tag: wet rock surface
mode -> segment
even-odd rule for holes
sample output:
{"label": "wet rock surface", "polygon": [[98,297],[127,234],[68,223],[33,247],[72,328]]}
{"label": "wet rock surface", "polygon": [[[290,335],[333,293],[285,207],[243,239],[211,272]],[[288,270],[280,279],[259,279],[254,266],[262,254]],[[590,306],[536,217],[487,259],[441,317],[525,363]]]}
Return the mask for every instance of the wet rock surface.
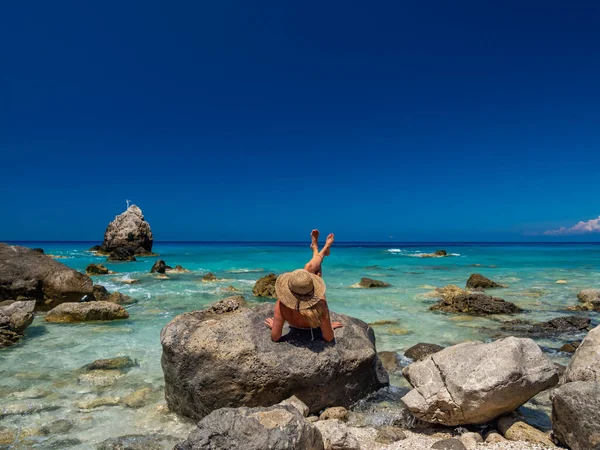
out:
{"label": "wet rock surface", "polygon": [[153,265],[150,271],[150,273],[156,273],[165,274],[167,267],[165,261],[161,260],[157,260]]}
{"label": "wet rock surface", "polygon": [[[309,331],[284,328],[284,335],[280,342],[272,342],[264,323],[265,318],[273,316],[273,305],[265,304],[252,308],[242,308],[230,313],[218,314],[205,310],[179,315],[161,331],[161,342],[163,347],[162,364],[165,380],[165,396],[170,410],[197,420],[222,407],[274,405],[294,394],[308,406],[313,414],[329,406],[348,406],[363,396],[388,384],[388,377],[377,355],[373,330],[360,320],[332,312],[331,320],[343,322],[344,326],[335,330],[336,343],[328,343],[318,337],[313,340]],[[201,388],[210,384],[211,390]]]}
{"label": "wet rock surface", "polygon": [[448,300],[443,299],[438,303],[430,307],[430,310],[451,313],[460,313],[474,315],[511,314],[517,313],[523,311],[518,306],[512,303],[496,297],[492,297],[482,293],[469,293],[458,295]]}
{"label": "wet rock surface", "polygon": [[430,355],[438,352],[444,349],[444,347],[436,344],[424,343],[418,343],[405,351],[404,355],[414,361],[420,361]]}
{"label": "wet rock surface", "polygon": [[499,288],[506,287],[506,286],[496,282],[480,274],[472,274],[469,278],[466,283],[466,287],[470,289],[478,289]]}
{"label": "wet rock surface", "polygon": [[23,336],[25,329],[33,322],[35,305],[35,301],[17,301],[0,307],[0,348],[12,345],[19,341]]}
{"label": "wet rock surface", "polygon": [[382,281],[369,278],[365,277],[363,277],[358,284],[359,287],[364,288],[380,288],[389,287],[392,286],[388,283]]}
{"label": "wet rock surface", "polygon": [[102,265],[98,264],[89,264],[86,268],[86,274],[91,276],[100,275],[111,274],[114,272],[112,272],[108,269]]}
{"label": "wet rock surface", "polygon": [[123,307],[115,303],[103,301],[92,301],[94,302],[76,303],[64,303],[58,306],[47,313],[45,319],[46,322],[61,323],[66,323],[92,321],[100,321],[126,319],[130,316]]}

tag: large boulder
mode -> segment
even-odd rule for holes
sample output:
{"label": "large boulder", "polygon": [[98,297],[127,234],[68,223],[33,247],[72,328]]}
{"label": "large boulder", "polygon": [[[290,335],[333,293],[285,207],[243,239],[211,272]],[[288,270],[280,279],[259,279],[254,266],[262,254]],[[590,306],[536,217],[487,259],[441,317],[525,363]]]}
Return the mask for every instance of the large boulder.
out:
{"label": "large boulder", "polygon": [[583,310],[596,311],[600,312],[600,289],[585,289],[580,291],[578,295],[578,299],[581,305],[577,305],[568,309]]}
{"label": "large boulder", "polygon": [[264,324],[265,318],[273,316],[273,304],[264,304],[251,308],[240,308],[228,313],[220,314],[211,310],[196,311],[178,316],[165,326],[161,332],[162,364],[165,380],[165,395],[168,406],[174,412],[199,420],[210,412],[223,407],[256,406],[270,406],[294,395],[307,404],[313,414],[329,406],[348,406],[365,395],[388,384],[388,377],[377,355],[373,330],[363,321],[331,312],[332,320],[343,322],[344,327],[335,330],[336,342],[328,343],[321,339],[317,330],[313,341],[310,332],[284,327],[284,337],[278,342],[273,342],[268,329]]}
{"label": "large boulder", "polygon": [[278,276],[273,273],[271,273],[259,279],[255,284],[252,292],[254,296],[270,298],[276,298],[275,285]]}
{"label": "large boulder", "polygon": [[166,270],[166,263],[162,260],[157,260],[153,265],[150,271],[150,273],[154,273],[165,274]]}
{"label": "large boulder", "polygon": [[553,433],[559,442],[566,445],[572,450],[595,450],[600,448],[600,381],[577,381],[566,384],[552,391],[552,421]]}
{"label": "large boulder", "polygon": [[477,315],[508,314],[513,314],[522,311],[518,306],[512,303],[496,297],[492,297],[482,293],[466,293],[457,295],[453,297],[450,296],[443,298],[437,303],[431,306],[429,310],[436,311]]}
{"label": "large boulder", "polygon": [[130,248],[135,254],[144,255],[152,253],[153,237],[149,223],[145,220],[141,209],[135,205],[130,205],[126,211],[116,217],[108,226],[105,232],[104,239],[99,251],[105,253],[109,253],[113,252],[119,248]]}
{"label": "large boulder", "polygon": [[466,283],[466,287],[470,289],[478,289],[497,288],[506,287],[506,286],[498,283],[480,274],[472,274],[469,278]]}
{"label": "large boulder", "polygon": [[65,323],[91,321],[102,321],[122,319],[127,319],[129,316],[126,310],[118,304],[104,301],[91,301],[93,302],[75,303],[64,303],[56,307],[47,313],[45,318],[46,322]]}
{"label": "large boulder", "polygon": [[175,446],[174,450],[229,450],[233,449],[254,450],[323,450],[323,440],[319,431],[310,423],[292,406],[275,405],[270,407],[241,408],[223,408],[214,411],[201,420],[185,441]]}
{"label": "large boulder", "polygon": [[512,411],[540,392],[558,384],[558,374],[554,365],[531,339],[509,337],[490,343],[468,342],[449,347],[405,368],[402,372],[413,388],[402,400],[413,414],[418,418],[428,422],[453,426],[457,425],[485,423],[501,415]]}
{"label": "large boulder", "polygon": [[577,349],[568,366],[563,375],[562,383],[567,383],[577,381],[596,381],[600,382],[600,325],[589,332]]}
{"label": "large boulder", "polygon": [[36,309],[45,311],[65,302],[77,302],[87,295],[92,293],[92,280],[87,276],[43,254],[24,247],[0,243],[0,301],[5,300],[25,299],[36,301]]}
{"label": "large boulder", "polygon": [[9,346],[21,339],[25,330],[33,322],[33,313],[35,306],[35,301],[17,301],[0,307],[0,348]]}

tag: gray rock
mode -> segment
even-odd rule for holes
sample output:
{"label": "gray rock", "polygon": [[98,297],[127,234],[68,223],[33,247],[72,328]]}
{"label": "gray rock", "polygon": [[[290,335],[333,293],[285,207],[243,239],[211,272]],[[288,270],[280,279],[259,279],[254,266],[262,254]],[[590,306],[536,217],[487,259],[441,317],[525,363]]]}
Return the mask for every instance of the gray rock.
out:
{"label": "gray rock", "polygon": [[270,273],[264,277],[260,278],[255,284],[252,291],[254,296],[269,298],[276,298],[275,285],[277,279],[277,275]]}
{"label": "gray rock", "polygon": [[265,318],[273,316],[273,304],[262,304],[253,308],[242,308],[230,313],[216,314],[209,310],[197,311],[177,316],[161,331],[162,364],[165,380],[165,395],[168,406],[172,411],[198,420],[212,411],[224,407],[273,405],[294,395],[307,404],[313,414],[329,406],[348,406],[367,394],[388,384],[388,377],[376,353],[374,332],[365,322],[347,316],[331,312],[331,320],[343,322],[344,326],[335,330],[336,342],[327,343],[317,335],[313,341],[310,332],[285,328],[281,342],[272,342],[269,331],[264,325]]}
{"label": "gray rock", "polygon": [[314,424],[314,425],[319,431],[322,437],[324,450],[360,450],[360,446],[358,440],[350,432],[346,424],[340,420],[332,419],[333,420],[319,421]]}
{"label": "gray rock", "polygon": [[307,417],[309,413],[309,409],[307,405],[295,396],[291,396],[291,397],[279,403],[279,405],[284,406],[288,405],[293,407],[301,413],[303,417]]}
{"label": "gray rock", "polygon": [[456,296],[450,299],[442,299],[436,304],[431,306],[429,310],[437,311],[475,315],[512,314],[522,311],[519,307],[512,303],[496,297],[492,297],[482,293],[464,293]]}
{"label": "gray rock", "polygon": [[600,325],[589,332],[577,349],[568,366],[563,375],[562,383],[567,383],[575,381],[600,381]]}
{"label": "gray rock", "polygon": [[466,288],[473,289],[478,289],[497,288],[506,287],[506,286],[498,283],[480,274],[472,274],[469,278],[466,283]]}
{"label": "gray rock", "polygon": [[186,441],[175,446],[174,450],[230,450],[234,449],[247,450],[323,450],[323,441],[318,430],[311,424],[293,407],[276,405],[269,407],[245,408],[224,408],[213,411],[199,422],[196,429],[191,432]]}
{"label": "gray rock", "polygon": [[98,250],[104,253],[110,253],[122,248],[128,248],[132,250],[134,254],[142,255],[151,253],[153,244],[153,235],[149,223],[146,221],[140,208],[135,205],[130,205],[126,211],[116,217],[108,226],[105,232],[103,244]]}
{"label": "gray rock", "polygon": [[600,289],[585,289],[578,293],[578,300],[582,303],[590,304],[594,309],[600,309]]}
{"label": "gray rock", "polygon": [[435,442],[430,448],[436,450],[467,450],[463,443],[458,439],[454,438],[450,438]]}
{"label": "gray rock", "polygon": [[428,422],[449,425],[479,424],[487,422],[501,415],[512,411],[540,392],[556,385],[558,381],[558,375],[555,367],[533,340],[510,337],[489,343],[468,342],[449,347],[405,368],[402,372],[414,389],[402,398],[409,410],[418,418]]}
{"label": "gray rock", "polygon": [[0,348],[15,344],[22,338],[25,330],[33,321],[33,312],[35,308],[35,301],[16,301],[4,306],[0,307]]}
{"label": "gray rock", "polygon": [[25,247],[0,243],[0,300],[12,300],[20,298],[36,301],[36,310],[46,311],[64,302],[79,302],[84,296],[92,294],[92,281],[88,276],[70,268],[54,259]]}
{"label": "gray rock", "polygon": [[386,444],[388,445],[398,441],[406,439],[406,435],[403,430],[399,427],[393,426],[381,426],[378,430],[375,440],[376,442]]}
{"label": "gray rock", "polygon": [[572,450],[590,450],[600,448],[600,382],[594,381],[575,381],[564,385],[552,391],[552,421],[553,433],[559,442],[567,446]]}
{"label": "gray rock", "polygon": [[137,362],[128,356],[122,356],[113,358],[105,359],[100,359],[96,360],[91,363],[86,365],[82,369],[87,371],[98,370],[117,370],[124,371],[131,368],[138,366]]}
{"label": "gray rock", "polygon": [[439,345],[426,343],[418,343],[405,351],[404,355],[414,361],[419,361],[430,355],[438,352],[444,349],[444,347]]}
{"label": "gray rock", "polygon": [[47,436],[50,435],[65,434],[73,428],[73,424],[71,421],[64,419],[60,419],[53,421],[44,425],[40,429],[40,433]]}
{"label": "gray rock", "polygon": [[110,261],[136,261],[135,254],[135,249],[128,247],[120,247],[111,251],[107,259]]}
{"label": "gray rock", "polygon": [[170,449],[180,441],[180,439],[174,436],[159,434],[148,434],[146,435],[128,435],[107,439],[96,447],[97,450],[163,450]]}
{"label": "gray rock", "polygon": [[60,323],[65,323],[91,321],[102,321],[123,319],[127,319],[129,315],[123,307],[114,303],[103,301],[95,301],[83,303],[64,303],[56,307],[47,313],[45,319],[47,322]]}
{"label": "gray rock", "polygon": [[244,296],[239,295],[235,296],[232,296],[218,301],[209,307],[208,309],[216,314],[221,314],[225,313],[232,312],[246,306],[246,301]]}
{"label": "gray rock", "polygon": [[166,263],[162,260],[157,260],[153,265],[150,271],[150,273],[156,273],[165,274],[167,268]]}

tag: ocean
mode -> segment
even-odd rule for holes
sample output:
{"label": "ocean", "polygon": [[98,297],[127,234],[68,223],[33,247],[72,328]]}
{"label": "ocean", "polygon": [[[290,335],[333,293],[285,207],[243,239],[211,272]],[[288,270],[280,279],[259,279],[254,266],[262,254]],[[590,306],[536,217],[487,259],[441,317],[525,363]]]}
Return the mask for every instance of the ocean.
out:
{"label": "ocean", "polygon": [[[223,289],[233,285],[251,304],[271,300],[252,297],[252,287],[257,279],[271,272],[280,273],[302,267],[311,255],[308,243],[155,243],[153,250],[161,256],[138,258],[138,262],[111,262],[86,250],[97,242],[29,242],[16,244],[43,248],[45,253],[61,257],[60,262],[82,272],[89,263],[102,263],[117,274],[92,277],[95,283],[131,296],[138,301],[128,306],[129,320],[68,325],[44,323],[43,315],[37,316],[19,344],[0,351],[0,417],[2,426],[20,430],[18,440],[24,447],[37,445],[41,448],[90,448],[110,437],[132,434],[160,433],[184,437],[194,425],[166,411],[162,390],[160,331],[175,315],[202,308],[231,294]],[[330,309],[373,323],[379,351],[402,351],[421,341],[449,346],[467,340],[491,340],[504,320],[516,318],[539,321],[572,314],[589,316],[594,326],[600,322],[600,313],[565,311],[568,306],[577,304],[577,293],[582,289],[600,287],[600,244],[394,243],[335,243],[323,266]],[[453,284],[463,287],[471,273],[480,273],[509,287],[495,290],[492,294],[519,305],[525,312],[512,316],[480,318],[430,312],[429,307],[437,300],[429,295],[433,288]],[[129,356],[140,364],[122,376],[109,380],[83,376],[79,369],[95,359]],[[80,403],[99,398],[108,399],[121,398],[141,389],[150,392],[146,406],[132,408],[122,405],[82,408]],[[579,339],[584,335],[571,334],[535,339],[552,360],[567,364],[571,355],[557,351],[562,344]],[[168,279],[158,279],[148,271],[157,259],[163,259],[169,266],[182,265],[190,273],[170,274]],[[392,284],[388,289],[359,289],[350,287],[363,277],[369,277]],[[62,434],[42,435],[40,430],[42,426],[57,419],[66,419],[70,424]],[[447,250],[449,256],[441,258],[420,257],[439,249]],[[220,281],[209,283],[201,282],[202,276],[211,271]],[[542,428],[549,421],[543,411],[536,419]],[[400,389],[406,389],[405,381],[396,377],[391,380]],[[122,279],[138,279],[138,284],[125,284]]]}

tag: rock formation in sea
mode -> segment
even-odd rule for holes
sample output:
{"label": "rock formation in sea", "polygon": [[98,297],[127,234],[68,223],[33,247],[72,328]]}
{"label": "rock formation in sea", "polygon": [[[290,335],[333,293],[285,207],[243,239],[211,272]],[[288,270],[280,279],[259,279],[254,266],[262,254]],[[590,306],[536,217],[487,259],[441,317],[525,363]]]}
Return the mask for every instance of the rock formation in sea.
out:
{"label": "rock formation in sea", "polygon": [[90,276],[101,275],[109,274],[113,274],[115,273],[111,271],[102,265],[100,264],[92,264],[94,263],[90,264],[86,267],[86,274]]}
{"label": "rock formation in sea", "polygon": [[355,285],[356,287],[367,288],[379,288],[388,287],[392,286],[388,283],[381,281],[365,277],[361,278],[360,282]]}
{"label": "rock formation in sea", "polygon": [[162,365],[165,381],[165,397],[170,410],[197,420],[222,407],[259,406],[270,406],[294,395],[308,405],[311,412],[316,413],[329,406],[347,406],[366,395],[388,384],[388,377],[377,355],[373,330],[365,323],[357,319],[332,312],[331,319],[345,325],[335,331],[335,342],[329,343],[320,338],[316,330],[314,341],[309,331],[284,328],[284,335],[280,342],[272,342],[268,328],[264,324],[265,318],[273,316],[273,304],[263,304],[252,308],[239,308],[231,312],[220,314],[210,309],[181,314],[165,326],[161,333],[162,353]]}
{"label": "rock formation in sea", "polygon": [[25,329],[33,322],[33,313],[35,306],[35,301],[16,301],[0,306],[0,348],[9,346],[18,342],[23,336]]}
{"label": "rock formation in sea", "polygon": [[438,303],[431,306],[429,310],[436,311],[477,315],[508,314],[517,313],[523,311],[519,307],[512,303],[496,297],[492,297],[482,293],[466,293],[453,296],[449,295],[442,299]]}
{"label": "rock formation in sea", "polygon": [[428,356],[438,352],[445,348],[436,344],[422,343],[418,343],[405,351],[404,355],[409,358],[415,361],[420,361]]}
{"label": "rock formation in sea", "polygon": [[36,310],[47,311],[64,302],[78,302],[87,295],[91,295],[93,284],[91,278],[43,254],[24,247],[0,243],[0,300],[36,300]]}
{"label": "rock formation in sea", "polygon": [[580,303],[569,308],[575,310],[583,310],[600,312],[600,289],[584,289],[578,293],[577,297]]}
{"label": "rock formation in sea", "polygon": [[428,422],[452,426],[470,424],[481,424],[514,410],[540,392],[557,385],[559,377],[555,366],[543,353],[533,340],[510,337],[489,343],[467,342],[446,348],[404,368],[403,373],[413,388],[402,400],[413,414],[418,418]]}
{"label": "rock formation in sea", "polygon": [[275,288],[275,284],[277,279],[277,275],[271,273],[259,279],[255,284],[253,288],[253,295],[259,297],[272,298],[276,298]]}
{"label": "rock formation in sea", "polygon": [[469,278],[466,283],[466,287],[469,289],[480,289],[497,288],[501,288],[506,287],[506,285],[500,284],[480,274],[472,274]]}
{"label": "rock formation in sea", "polygon": [[145,219],[141,209],[135,205],[130,205],[126,211],[116,217],[108,226],[105,232],[103,244],[96,251],[107,254],[114,253],[117,249],[124,248],[130,249],[134,255],[152,255],[153,237],[150,225]]}
{"label": "rock formation in sea", "polygon": [[150,271],[150,273],[154,273],[165,274],[167,266],[165,262],[162,260],[157,260],[153,265]]}
{"label": "rock formation in sea", "polygon": [[102,321],[122,319],[126,319],[130,316],[123,307],[115,303],[103,301],[90,301],[92,302],[74,303],[64,303],[54,308],[46,314],[45,320],[48,322],[61,323],[66,323],[92,321]]}
{"label": "rock formation in sea", "polygon": [[127,295],[117,292],[110,293],[104,286],[100,285],[93,285],[93,296],[96,301],[103,301],[110,302],[123,305],[126,304],[131,304],[135,302],[133,298]]}

